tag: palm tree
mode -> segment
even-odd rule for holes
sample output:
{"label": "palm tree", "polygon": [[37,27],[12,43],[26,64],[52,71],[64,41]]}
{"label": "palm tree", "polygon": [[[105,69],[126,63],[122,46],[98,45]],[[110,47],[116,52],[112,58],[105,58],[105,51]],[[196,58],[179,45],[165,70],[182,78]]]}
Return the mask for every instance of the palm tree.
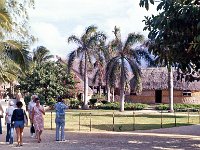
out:
{"label": "palm tree", "polygon": [[50,51],[45,47],[44,46],[41,46],[37,47],[37,48],[33,50],[33,62],[39,65],[43,64],[42,63],[47,61],[54,57],[53,55],[50,55]]}
{"label": "palm tree", "polygon": [[140,61],[139,62],[140,57],[139,54],[139,50],[133,49],[133,47],[132,46],[138,42],[140,42],[144,39],[142,35],[133,33],[130,33],[127,38],[124,44],[122,43],[121,38],[120,29],[116,27],[114,29],[115,38],[112,42],[112,48],[116,53],[114,57],[108,62],[106,69],[106,76],[107,80],[111,86],[112,85],[115,84],[117,80],[117,74],[116,74],[119,70],[120,74],[119,78],[120,96],[120,111],[124,111],[125,88],[125,85],[128,81],[128,73],[130,69],[132,73],[136,78],[136,85],[138,85],[136,90],[139,91],[141,90],[140,84],[139,84],[141,79],[140,78],[140,71],[139,67]]}
{"label": "palm tree", "polygon": [[[84,104],[83,109],[87,109],[88,107],[88,70],[92,65],[92,59],[93,61],[97,53],[97,45],[98,45],[100,41],[105,40],[106,38],[104,34],[100,32],[97,32],[97,27],[95,26],[90,26],[88,27],[87,27],[83,35],[79,38],[77,36],[73,35],[68,38],[68,43],[73,42],[77,44],[78,46],[78,48],[73,51],[69,54],[68,63],[68,70],[70,71],[73,65],[75,58],[77,58],[80,60],[79,65],[79,70],[80,74],[84,77]],[[83,74],[84,72],[84,76]]]}

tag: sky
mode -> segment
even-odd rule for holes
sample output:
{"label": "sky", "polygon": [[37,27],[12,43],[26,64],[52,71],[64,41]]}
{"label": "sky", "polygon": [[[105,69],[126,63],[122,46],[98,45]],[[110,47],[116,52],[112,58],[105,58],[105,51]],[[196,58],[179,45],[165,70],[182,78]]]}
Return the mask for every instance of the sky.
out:
{"label": "sky", "polygon": [[58,0],[54,1],[50,0],[35,0],[35,9],[30,10],[30,19],[31,33],[39,40],[31,48],[35,48],[38,46],[43,46],[50,50],[52,55],[57,55],[63,58],[67,58],[69,53],[76,48],[74,44],[68,44],[67,40],[69,36],[74,35],[80,37],[88,26],[93,25],[97,26],[99,31],[104,32],[110,40],[113,39],[113,32],[114,26],[120,27],[122,38],[125,39],[129,33],[133,33],[134,32],[143,34],[147,38],[148,32],[143,31],[144,24],[145,23],[141,21],[144,20],[144,16],[150,16],[157,13],[154,6],[150,6],[150,10],[146,12],[146,9],[139,6],[139,0]]}

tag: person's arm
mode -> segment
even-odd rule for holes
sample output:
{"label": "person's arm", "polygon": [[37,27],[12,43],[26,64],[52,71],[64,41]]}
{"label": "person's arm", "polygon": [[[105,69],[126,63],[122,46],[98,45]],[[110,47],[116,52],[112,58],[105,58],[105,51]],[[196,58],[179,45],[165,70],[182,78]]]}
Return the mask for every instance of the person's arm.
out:
{"label": "person's arm", "polygon": [[4,111],[1,104],[0,105],[0,110],[2,113],[3,115]]}
{"label": "person's arm", "polygon": [[34,115],[35,111],[33,106],[32,111],[32,123],[34,123],[33,119],[34,121]]}
{"label": "person's arm", "polygon": [[39,110],[41,112],[42,112],[43,115],[45,115],[44,107],[41,106]]}
{"label": "person's arm", "polygon": [[16,110],[14,110],[12,115],[11,118],[11,123],[12,125],[15,120],[15,116]]}

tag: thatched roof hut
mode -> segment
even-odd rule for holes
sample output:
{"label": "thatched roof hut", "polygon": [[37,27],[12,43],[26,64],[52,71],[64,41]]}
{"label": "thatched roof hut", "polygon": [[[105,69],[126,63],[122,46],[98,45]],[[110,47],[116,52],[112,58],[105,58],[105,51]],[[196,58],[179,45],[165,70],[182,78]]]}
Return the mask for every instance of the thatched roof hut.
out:
{"label": "thatched roof hut", "polygon": [[[168,72],[167,68],[163,67],[158,67],[160,68],[146,68],[141,70],[142,72],[142,88],[145,90],[161,90],[168,89]],[[173,73],[174,85],[174,89],[177,90],[187,90],[196,91],[200,91],[200,83],[199,81],[195,81],[191,82],[184,80],[186,79],[178,80],[177,79],[178,74],[176,70],[174,70]],[[131,88],[132,90],[135,86],[134,78],[132,78],[130,82],[131,86]]]}

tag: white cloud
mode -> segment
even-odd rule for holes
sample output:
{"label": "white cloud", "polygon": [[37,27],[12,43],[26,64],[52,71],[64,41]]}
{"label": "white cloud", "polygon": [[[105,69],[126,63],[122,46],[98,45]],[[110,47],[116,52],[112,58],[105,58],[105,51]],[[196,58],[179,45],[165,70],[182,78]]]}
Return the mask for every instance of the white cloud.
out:
{"label": "white cloud", "polygon": [[[51,2],[48,0],[37,0],[35,5],[36,9],[31,11],[30,19],[33,32],[39,39],[38,43],[50,49],[52,54],[56,54],[61,56],[66,57],[68,53],[72,50],[73,46],[67,44],[67,38],[73,34],[80,36],[84,31],[86,27],[93,24],[98,26],[100,30],[106,33],[109,37],[113,37],[112,32],[115,25],[121,28],[122,37],[126,37],[128,33],[133,32],[139,32],[143,34],[147,35],[147,32],[143,32],[144,23],[141,22],[144,18],[144,15],[151,15],[152,10],[148,12],[143,8],[139,8],[139,0],[76,0],[59,0]],[[152,5],[150,8],[154,8]]]}

